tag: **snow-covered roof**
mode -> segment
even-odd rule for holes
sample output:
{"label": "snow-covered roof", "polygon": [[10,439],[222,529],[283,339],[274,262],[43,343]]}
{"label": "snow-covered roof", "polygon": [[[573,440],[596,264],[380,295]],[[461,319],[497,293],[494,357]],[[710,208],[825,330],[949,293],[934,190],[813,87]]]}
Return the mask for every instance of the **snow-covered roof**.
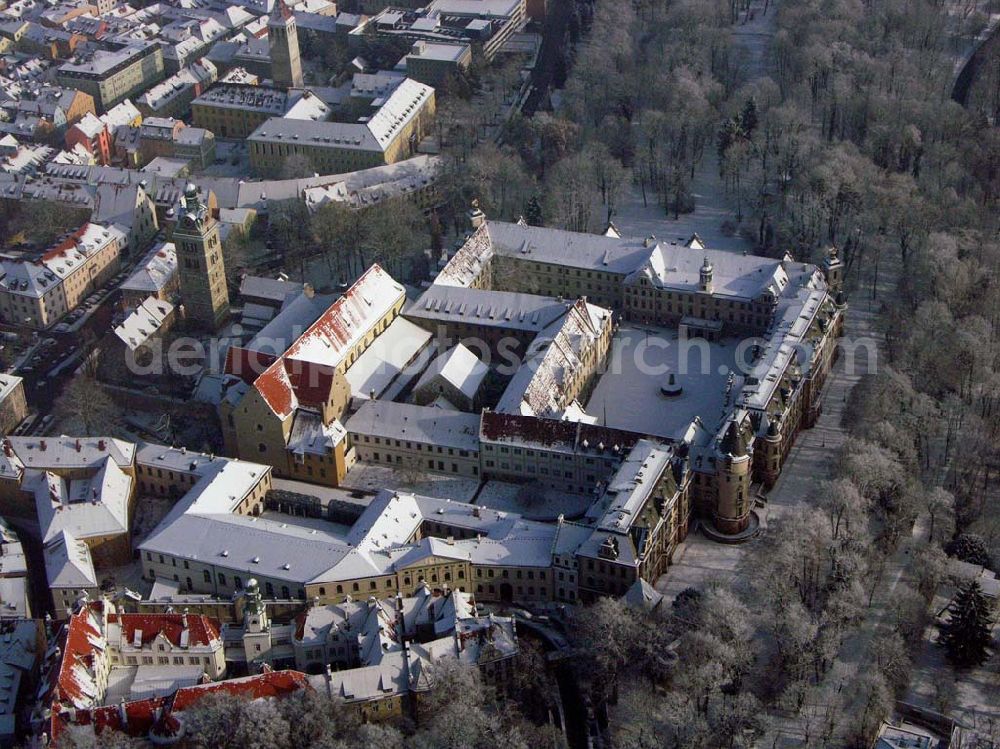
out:
{"label": "snow-covered roof", "polygon": [[5,454],[7,446],[18,463],[26,469],[40,469],[65,470],[87,468],[98,469],[109,456],[120,468],[130,467],[135,456],[135,445],[125,441],[111,438],[93,437],[41,437],[7,436],[5,440]]}
{"label": "snow-covered roof", "polygon": [[566,408],[574,402],[578,388],[571,386],[590,358],[594,347],[608,333],[613,320],[611,311],[589,303],[581,299],[571,306],[564,317],[554,322],[541,332],[530,345],[524,361],[509,383],[495,409],[499,412],[551,418],[561,418]]}
{"label": "snow-covered roof", "polygon": [[85,542],[79,540],[70,531],[63,529],[46,543],[43,550],[48,585],[52,588],[86,589],[96,587],[98,583],[90,551]]}
{"label": "snow-covered roof", "polygon": [[345,426],[348,432],[357,435],[396,439],[463,450],[478,453],[479,415],[417,405],[376,400],[365,402],[346,422]]}
{"label": "snow-covered roof", "polygon": [[474,398],[490,369],[469,348],[460,342],[448,351],[439,355],[428,367],[415,386],[416,392],[431,385],[439,378],[443,380],[470,399]]}
{"label": "snow-covered roof", "polygon": [[282,115],[269,118],[247,137],[249,142],[276,143],[285,143],[297,141],[304,145],[316,144],[340,148],[382,152],[388,149],[411,120],[422,112],[425,105],[434,95],[434,88],[408,78],[392,79],[393,90],[384,97],[377,98],[378,108],[365,122],[332,122],[317,118],[326,114],[316,109],[311,110],[309,118],[301,119],[290,118]]}
{"label": "snow-covered roof", "polygon": [[659,490],[659,479],[670,467],[673,454],[671,448],[643,438],[635,445],[609,481],[599,505],[604,511],[596,526],[602,530],[617,533],[627,533],[647,500]]}
{"label": "snow-covered roof", "polygon": [[63,530],[68,530],[78,539],[109,537],[128,533],[130,529],[129,503],[133,490],[134,479],[119,467],[111,457],[104,459],[96,473],[85,478],[66,478],[49,471],[40,471],[34,476],[25,476],[23,488],[33,492],[43,543],[48,542]]}
{"label": "snow-covered roof", "polygon": [[287,449],[294,454],[330,455],[335,446],[342,442],[346,435],[345,427],[336,418],[328,424],[323,424],[323,419],[319,413],[300,408],[296,413],[288,440]]}
{"label": "snow-covered roof", "polygon": [[159,332],[160,329],[175,309],[170,302],[150,296],[119,325],[114,328],[114,333],[132,351],[136,350]]}
{"label": "snow-covered roof", "polygon": [[41,297],[50,292],[64,280],[85,267],[90,257],[100,252],[110,245],[116,245],[120,251],[127,242],[126,237],[117,227],[88,222],[45,252],[38,261],[27,261],[3,260],[4,275],[0,280],[0,284],[7,292],[24,296]]}
{"label": "snow-covered roof", "polygon": [[433,337],[430,332],[399,316],[394,319],[389,325],[355,361],[346,371],[345,376],[354,397],[369,398],[374,391],[376,398],[381,396],[397,377],[406,372],[415,374],[415,367],[409,366]]}
{"label": "snow-covered roof", "polygon": [[642,578],[638,578],[634,584],[628,589],[621,599],[624,604],[632,608],[647,611],[654,610],[662,601],[664,596],[660,593],[651,585]]}
{"label": "snow-covered roof", "polygon": [[136,269],[121,286],[122,291],[129,292],[141,292],[158,293],[176,277],[178,271],[176,250],[173,242],[162,242],[152,248],[138,265]]}
{"label": "snow-covered roof", "polygon": [[402,301],[406,291],[377,264],[372,266],[335,302],[270,366],[252,384],[276,415],[283,417],[290,415],[302,400],[311,401],[320,395],[325,399],[322,383],[335,370],[343,365],[349,353],[371,331],[372,327]]}
{"label": "snow-covered roof", "polygon": [[555,298],[523,293],[451,286],[434,284],[406,310],[407,317],[428,323],[456,323],[538,333],[565,314],[569,304]]}
{"label": "snow-covered roof", "polygon": [[23,378],[16,375],[4,373],[0,375],[0,404],[7,400],[11,395],[23,382]]}
{"label": "snow-covered roof", "polygon": [[245,299],[265,301],[281,307],[290,295],[301,293],[303,286],[299,283],[279,278],[272,278],[250,275],[246,275],[241,278],[239,293]]}

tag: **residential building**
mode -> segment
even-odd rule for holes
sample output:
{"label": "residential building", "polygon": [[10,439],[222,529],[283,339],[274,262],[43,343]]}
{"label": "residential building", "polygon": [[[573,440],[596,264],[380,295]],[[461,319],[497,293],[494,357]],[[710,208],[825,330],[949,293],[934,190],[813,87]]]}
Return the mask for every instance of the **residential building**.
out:
{"label": "residential building", "polygon": [[136,307],[144,302],[150,295],[161,301],[171,301],[180,289],[180,285],[176,251],[173,242],[160,242],[153,246],[146,255],[137,265],[133,272],[120,287],[122,294],[122,306],[127,309]]}
{"label": "residential building", "polygon": [[0,281],[0,318],[9,323],[39,330],[47,328],[57,322],[95,290],[101,287],[117,273],[121,255],[127,247],[127,236],[115,226],[105,226],[95,223],[87,223],[69,236],[41,254],[34,260],[3,260]]}
{"label": "residential building", "polygon": [[137,106],[145,117],[184,117],[190,110],[193,100],[202,95],[218,78],[218,71],[215,65],[207,59],[203,58],[194,62],[160,83],[154,86],[137,98]]}
{"label": "residential building", "polygon": [[25,394],[23,379],[17,375],[9,374],[0,374],[0,435],[10,434],[28,416],[28,407]]}
{"label": "residential building", "polygon": [[24,718],[34,698],[39,679],[40,668],[46,654],[46,642],[43,622],[38,619],[21,618],[0,620],[0,672],[3,676],[0,686],[0,746],[17,746],[28,727]]}
{"label": "residential building", "polygon": [[133,445],[117,440],[101,438],[35,438],[10,436],[3,438],[0,460],[0,491],[10,512],[35,518],[39,527],[49,586],[57,614],[64,614],[84,592],[91,593],[100,586],[96,571],[124,564],[132,558],[131,531],[136,495]]}
{"label": "residential building", "polygon": [[0,629],[8,620],[29,618],[32,614],[31,597],[31,586],[29,581],[27,557],[18,534],[4,519],[0,517]]}
{"label": "residential building", "polygon": [[154,296],[150,296],[132,310],[119,325],[115,326],[113,333],[129,350],[134,352],[154,338],[161,336],[171,328],[175,319],[175,307],[171,302],[158,299]]}
{"label": "residential building", "polygon": [[[382,96],[373,97],[365,109],[359,111],[357,121],[345,122],[318,121],[283,117],[272,117],[264,121],[248,138],[251,166],[260,173],[279,171],[289,155],[306,157],[318,173],[332,173],[350,171],[394,163],[413,155],[421,139],[429,132],[436,110],[434,89],[411,79],[386,79],[392,87]],[[360,90],[356,99],[359,107],[368,100]]]}
{"label": "residential building", "polygon": [[163,53],[159,42],[136,42],[115,51],[99,50],[90,53],[85,57],[75,59],[60,66],[56,73],[56,81],[65,88],[81,90],[93,97],[98,112],[105,112],[127,98],[137,96],[165,78]]}
{"label": "residential building", "polygon": [[108,166],[111,162],[112,152],[111,135],[103,122],[93,114],[88,113],[66,131],[65,144],[68,149],[80,146],[93,156],[96,162]]}
{"label": "residential building", "polygon": [[172,118],[154,117],[145,117],[139,129],[140,147],[142,162],[145,163],[157,157],[174,155],[174,142],[179,132],[187,126],[182,120]]}

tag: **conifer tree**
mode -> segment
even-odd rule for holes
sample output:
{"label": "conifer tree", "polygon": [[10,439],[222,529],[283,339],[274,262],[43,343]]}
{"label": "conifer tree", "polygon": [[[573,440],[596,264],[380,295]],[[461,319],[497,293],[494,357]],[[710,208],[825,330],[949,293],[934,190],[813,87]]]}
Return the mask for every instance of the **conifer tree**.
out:
{"label": "conifer tree", "polygon": [[991,640],[991,604],[984,595],[978,582],[973,580],[959,588],[957,595],[949,607],[950,620],[943,625],[940,641],[945,648],[950,662],[959,667],[966,667],[979,664],[985,660]]}

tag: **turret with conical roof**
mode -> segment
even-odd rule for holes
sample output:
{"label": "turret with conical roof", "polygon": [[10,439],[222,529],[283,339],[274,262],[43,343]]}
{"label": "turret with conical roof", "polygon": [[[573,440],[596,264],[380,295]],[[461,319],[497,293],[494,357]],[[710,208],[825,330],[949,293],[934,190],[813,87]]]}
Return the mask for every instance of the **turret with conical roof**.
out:
{"label": "turret with conical roof", "polygon": [[713,523],[720,532],[732,534],[742,532],[748,526],[752,502],[750,498],[750,488],[752,461],[751,456],[753,435],[752,426],[744,411],[743,419],[738,414],[731,417],[720,431],[717,444],[716,475],[717,495]]}

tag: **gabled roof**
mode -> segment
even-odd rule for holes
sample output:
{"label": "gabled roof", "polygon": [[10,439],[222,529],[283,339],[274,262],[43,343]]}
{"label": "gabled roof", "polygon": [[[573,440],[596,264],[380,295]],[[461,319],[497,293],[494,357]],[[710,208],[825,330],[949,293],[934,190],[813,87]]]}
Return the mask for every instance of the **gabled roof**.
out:
{"label": "gabled roof", "polygon": [[102,629],[103,604],[97,602],[82,606],[79,611],[71,615],[65,630],[61,659],[58,669],[53,670],[54,679],[46,693],[47,697],[75,708],[93,707],[101,697],[96,671],[99,659],[105,656],[108,645]]}
{"label": "gabled roof", "polygon": [[220,622],[205,615],[185,614],[135,614],[124,613],[109,616],[109,622],[119,624],[123,646],[148,645],[161,635],[169,641],[174,647],[183,648],[194,646],[205,646],[221,643]]}
{"label": "gabled roof", "polygon": [[270,672],[257,675],[183,688],[177,691],[171,706],[173,711],[182,711],[195,704],[206,695],[222,693],[254,699],[280,698],[310,687],[305,674],[295,671],[287,670]]}
{"label": "gabled roof", "polygon": [[46,577],[50,588],[62,588],[83,589],[97,587],[98,583],[90,551],[86,544],[64,529],[46,543],[43,550],[46,570]]}
{"label": "gabled roof", "polygon": [[470,399],[474,398],[490,369],[469,348],[459,342],[453,348],[437,357],[428,367],[416,385],[414,390],[418,391],[434,382],[438,378],[446,382]]}
{"label": "gabled roof", "polygon": [[390,277],[379,265],[375,263],[336,301],[276,360],[255,379],[254,387],[275,414],[282,418],[288,417],[299,404],[318,405],[324,403],[337,368],[342,366],[348,354],[381,318],[386,316],[405,296],[404,288]]}
{"label": "gabled roof", "polygon": [[612,312],[580,299],[569,309],[564,317],[554,322],[539,334],[529,347],[527,357],[511,380],[496,407],[498,412],[560,419],[572,400],[567,389],[567,380],[574,378],[578,371],[585,366],[587,355],[612,323]]}

